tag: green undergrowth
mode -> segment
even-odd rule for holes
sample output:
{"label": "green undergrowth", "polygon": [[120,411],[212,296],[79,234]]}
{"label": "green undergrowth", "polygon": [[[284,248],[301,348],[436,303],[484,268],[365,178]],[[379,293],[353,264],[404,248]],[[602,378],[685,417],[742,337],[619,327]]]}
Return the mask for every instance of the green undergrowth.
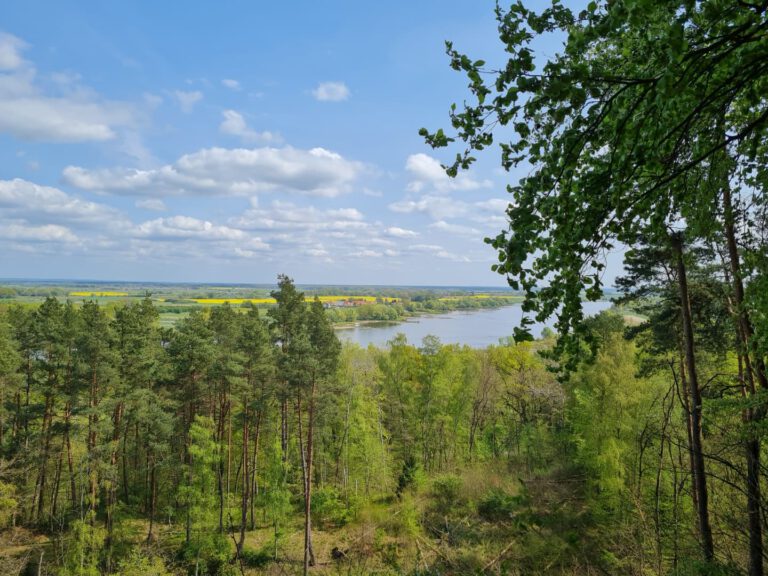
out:
{"label": "green undergrowth", "polygon": [[[559,470],[529,476],[514,467],[478,464],[461,470],[428,474],[422,472],[397,496],[347,499],[334,488],[317,487],[313,509],[313,543],[318,562],[311,573],[352,575],[575,574],[600,567],[610,572],[612,559],[600,550],[600,538],[579,494],[581,482],[575,472]],[[255,530],[248,531],[240,558],[236,558],[233,533],[211,534],[212,545],[219,551],[197,561],[184,546],[184,524],[158,523],[151,542],[146,542],[147,521],[126,517],[118,519],[114,557],[111,561],[114,573],[123,575],[208,574],[300,574],[303,549],[302,518],[296,505],[283,527],[276,547],[274,529],[260,512]],[[40,574],[94,575],[105,562],[99,555],[98,534],[88,530],[88,524],[78,524],[65,541],[41,539],[30,532],[16,535],[22,544],[0,561],[2,573],[37,573],[41,550],[44,558]]]}

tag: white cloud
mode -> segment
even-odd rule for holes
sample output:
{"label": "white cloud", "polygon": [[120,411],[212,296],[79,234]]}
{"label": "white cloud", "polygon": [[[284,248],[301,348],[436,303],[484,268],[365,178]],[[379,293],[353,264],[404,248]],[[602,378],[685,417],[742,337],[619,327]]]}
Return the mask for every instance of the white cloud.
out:
{"label": "white cloud", "polygon": [[437,257],[449,260],[456,262],[470,262],[471,260],[467,257],[463,255],[454,252],[450,252],[446,250],[435,252]]}
{"label": "white cloud", "polygon": [[329,256],[329,252],[322,247],[322,245],[317,245],[316,247],[304,249],[304,253],[313,257],[317,257],[321,258]]}
{"label": "white cloud", "polygon": [[382,247],[386,247],[395,246],[396,244],[394,241],[384,238],[379,237],[375,235],[377,232],[372,233],[357,240],[358,243],[368,245]]}
{"label": "white cloud", "polygon": [[165,211],[167,208],[164,202],[160,199],[149,198],[147,199],[142,199],[135,202],[136,207],[148,210],[157,211]]}
{"label": "white cloud", "polygon": [[474,205],[483,210],[494,213],[504,214],[510,202],[508,200],[498,199],[490,199],[484,201],[476,202]]}
{"label": "white cloud", "polygon": [[341,82],[322,82],[311,92],[317,101],[322,101],[337,102],[347,100],[350,94],[349,90],[345,83]]}
{"label": "white cloud", "polygon": [[[0,181],[0,239],[8,249],[30,252],[45,252],[65,245],[84,253],[99,253],[114,258],[150,257],[159,259],[180,258],[191,260],[207,260],[213,258],[253,258],[270,250],[270,244],[258,236],[234,227],[182,215],[150,220],[136,224],[112,207],[76,198],[56,189],[17,179],[10,181]],[[164,209],[163,203],[155,199],[144,199],[136,204],[147,209]]]}
{"label": "white cloud", "polygon": [[262,257],[271,250],[270,244],[259,237],[253,236],[247,232],[239,229],[188,216],[179,215],[166,218],[159,218],[141,223],[132,229],[130,246],[134,252],[158,259],[183,258],[190,260],[200,260]]}
{"label": "white cloud", "polygon": [[471,236],[479,237],[481,233],[480,231],[474,228],[457,224],[451,224],[441,219],[440,221],[430,224],[430,228],[458,235]]}
{"label": "white cloud", "polygon": [[243,116],[235,110],[226,110],[222,112],[223,119],[219,128],[220,132],[241,138],[245,142],[262,142],[267,143],[278,142],[282,139],[278,135],[268,131],[260,132],[255,131],[249,128]]}
{"label": "white cloud", "polygon": [[192,112],[195,106],[204,97],[201,91],[192,91],[188,92],[184,91],[174,91],[173,95],[177,101],[182,112],[188,114]]}
{"label": "white cloud", "polygon": [[429,186],[437,192],[452,191],[469,191],[492,186],[492,182],[486,179],[481,181],[473,179],[467,172],[459,173],[454,179],[448,176],[438,160],[426,154],[418,153],[409,156],[406,161],[406,170],[412,179],[407,186],[408,192],[420,192]]}
{"label": "white cloud", "polygon": [[245,240],[248,236],[244,231],[226,226],[215,225],[210,222],[186,216],[174,216],[167,218],[160,218],[142,223],[135,228],[135,235],[142,237],[169,239],[181,239],[192,238],[214,240]]}
{"label": "white cloud", "polygon": [[0,239],[21,242],[39,242],[62,243],[73,244],[79,242],[78,238],[71,230],[66,227],[58,225],[32,225],[21,222],[14,222],[12,223],[6,223],[0,226]]}
{"label": "white cloud", "polygon": [[450,251],[439,245],[425,244],[418,244],[408,247],[411,252],[431,254],[436,257],[457,262],[470,262],[470,259],[463,255]]}
{"label": "white cloud", "polygon": [[20,218],[35,223],[77,223],[81,225],[121,227],[126,226],[126,220],[118,211],[108,206],[84,200],[71,196],[56,188],[43,186],[20,179],[0,181],[0,211],[4,217]]}
{"label": "white cloud", "polygon": [[424,213],[436,220],[440,220],[448,218],[454,218],[465,215],[470,207],[464,202],[441,196],[432,196],[428,195],[416,200],[411,199],[407,199],[396,202],[389,205],[389,209],[398,213]]}
{"label": "white cloud", "polygon": [[353,237],[350,231],[364,230],[368,229],[370,225],[364,221],[364,215],[355,208],[321,210],[311,206],[300,206],[287,202],[275,201],[267,208],[260,208],[255,206],[238,217],[231,219],[230,224],[239,228],[249,230],[272,231],[295,231],[301,234],[311,234],[316,235],[324,231],[345,233]]}
{"label": "white cloud", "polygon": [[348,256],[355,258],[378,258],[387,257],[391,258],[399,256],[401,254],[398,251],[390,249],[380,250],[374,250],[366,248],[366,249],[355,250],[348,253]]}
{"label": "white cloud", "polygon": [[155,109],[159,107],[163,102],[163,98],[160,96],[152,93],[144,93],[142,97],[146,105],[151,109]]}
{"label": "white cloud", "polygon": [[132,121],[132,114],[126,106],[100,103],[73,101],[61,98],[34,97],[0,100],[0,131],[8,132],[21,139],[35,141],[68,142],[105,141],[114,139],[116,135],[114,129],[115,125],[129,125]]}
{"label": "white cloud", "polygon": [[0,33],[0,70],[13,70],[20,67],[24,62],[20,52],[27,46],[25,42],[13,35],[5,33]]}
{"label": "white cloud", "polygon": [[358,210],[354,208],[344,208],[340,209],[332,209],[327,211],[327,215],[333,219],[341,219],[355,221],[360,221],[364,220],[364,215]]}
{"label": "white cloud", "polygon": [[48,89],[53,88],[57,93],[49,93],[41,88],[35,68],[21,57],[20,52],[27,45],[14,36],[0,33],[0,132],[5,132],[23,140],[53,142],[101,142],[115,139],[120,129],[133,127],[137,122],[137,110],[129,104],[101,99],[94,91],[82,85],[77,74],[56,73],[51,75]]}
{"label": "white cloud", "polygon": [[393,237],[402,238],[412,238],[420,235],[415,231],[398,227],[390,227],[385,230],[386,234]]}
{"label": "white cloud", "polygon": [[361,250],[350,252],[349,255],[356,258],[380,258],[383,254],[382,252],[366,249]]}
{"label": "white cloud", "polygon": [[97,192],[128,195],[177,195],[242,196],[277,190],[312,196],[335,197],[350,190],[352,184],[363,171],[363,165],[322,148],[305,150],[289,147],[277,148],[240,149],[211,148],[183,156],[176,163],[151,170],[122,169],[89,170],[69,165],[63,172],[64,182],[81,189]]}
{"label": "white cloud", "polygon": [[234,79],[222,79],[222,85],[234,91],[238,91],[242,88],[240,82]]}

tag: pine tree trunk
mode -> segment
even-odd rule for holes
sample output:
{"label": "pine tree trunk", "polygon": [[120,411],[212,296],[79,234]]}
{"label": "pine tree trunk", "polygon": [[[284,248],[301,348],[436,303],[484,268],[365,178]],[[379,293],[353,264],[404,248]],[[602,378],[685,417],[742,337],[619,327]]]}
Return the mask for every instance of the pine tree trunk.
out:
{"label": "pine tree trunk", "polygon": [[245,537],[250,489],[249,456],[249,413],[246,400],[246,406],[244,410],[243,420],[242,456],[243,482],[241,508],[240,531],[239,540],[237,544],[237,551],[239,556],[242,551]]}
{"label": "pine tree trunk", "polygon": [[120,401],[115,407],[113,413],[113,421],[112,444],[110,458],[110,465],[113,476],[107,489],[106,508],[106,524],[107,536],[105,542],[105,547],[107,550],[107,568],[111,569],[111,547],[113,538],[114,518],[114,509],[117,498],[117,482],[116,478],[119,474],[118,465],[119,454],[120,432],[124,405]]}
{"label": "pine tree trunk", "polygon": [[91,412],[88,418],[87,452],[89,492],[89,498],[88,507],[91,512],[95,510],[97,499],[97,492],[98,482],[95,459],[96,459],[95,453],[96,449],[98,417],[96,410],[98,406],[98,387],[97,374],[94,366],[92,369],[89,405]]}
{"label": "pine tree trunk", "polygon": [[[732,280],[734,305],[738,323],[738,333],[744,362],[745,376],[743,383],[749,395],[754,395],[756,392],[755,379],[762,390],[768,388],[765,364],[761,355],[755,351],[753,346],[754,330],[745,305],[744,291],[739,252],[736,240],[734,211],[729,183],[726,181],[722,189],[724,218],[724,232],[728,251]],[[762,502],[760,482],[760,440],[751,431],[750,423],[761,420],[765,415],[763,410],[750,409],[745,411],[746,422],[750,435],[746,442],[748,518],[749,532],[749,576],[763,576],[763,553],[761,511]]]}
{"label": "pine tree trunk", "polygon": [[287,398],[283,398],[281,401],[281,443],[283,462],[287,462],[288,454],[288,415]]}
{"label": "pine tree trunk", "polygon": [[35,518],[38,520],[42,517],[44,511],[45,491],[47,479],[47,469],[49,456],[52,431],[53,409],[53,397],[47,394],[42,428],[43,443],[41,460],[39,466],[38,478],[36,482],[36,489],[32,501],[32,509],[34,509],[36,499],[37,497],[37,510]]}
{"label": "pine tree trunk", "polygon": [[154,524],[156,513],[157,492],[156,467],[154,459],[154,455],[150,453],[149,458],[150,485],[149,488],[149,524],[146,542],[148,543],[152,542],[154,538],[153,533]]}
{"label": "pine tree trunk", "polygon": [[71,406],[68,401],[65,408],[65,439],[68,471],[70,478],[70,492],[71,504],[73,508],[77,506],[77,494],[76,479],[74,470],[71,441],[71,436],[70,432],[71,428]]}
{"label": "pine tree trunk", "polygon": [[[309,455],[305,449],[303,438],[302,413],[302,402],[300,388],[297,392],[297,426],[304,495],[304,553],[303,574],[306,576],[310,565],[314,565],[315,561],[311,538],[311,521],[310,517],[311,507],[311,482],[308,457]],[[312,388],[312,395],[314,395],[314,382]],[[311,429],[311,424],[308,423],[308,428]],[[311,407],[314,400],[310,400]]]}
{"label": "pine tree trunk", "polygon": [[671,236],[671,242],[676,261],[682,318],[685,358],[690,388],[692,431],[692,439],[691,448],[694,467],[694,487],[697,497],[697,512],[702,552],[705,560],[711,563],[714,559],[714,546],[709,516],[708,495],[702,437],[701,423],[702,401],[696,364],[694,338],[686,270],[683,255],[683,248],[682,239],[676,234]]}
{"label": "pine tree trunk", "polygon": [[251,469],[251,483],[250,490],[251,494],[250,503],[250,525],[251,529],[255,529],[255,500],[259,493],[259,487],[257,482],[258,460],[258,454],[262,416],[262,410],[258,409],[256,414],[256,418]]}
{"label": "pine tree trunk", "polygon": [[224,436],[226,403],[224,399],[224,395],[222,395],[219,405],[219,416],[217,424],[216,437],[216,442],[219,454],[217,466],[217,488],[219,499],[219,521],[218,531],[223,534],[224,528],[224,524],[223,520],[224,516],[225,499],[224,486],[224,477],[225,467],[224,456],[222,448],[222,441]]}

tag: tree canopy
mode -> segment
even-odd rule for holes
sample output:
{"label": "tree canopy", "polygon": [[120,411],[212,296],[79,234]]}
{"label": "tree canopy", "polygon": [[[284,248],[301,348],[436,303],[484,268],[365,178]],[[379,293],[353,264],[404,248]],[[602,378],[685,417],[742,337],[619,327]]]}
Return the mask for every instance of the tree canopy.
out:
{"label": "tree canopy", "polygon": [[[530,165],[530,174],[509,185],[508,228],[488,241],[499,253],[499,263],[493,268],[526,293],[526,309],[543,319],[557,312],[561,334],[582,333],[581,291],[594,300],[602,294],[605,253],[619,242],[631,243],[641,229],[659,232],[680,221],[697,233],[709,230],[725,182],[747,183],[750,191],[761,196],[766,180],[765,164],[768,105],[765,96],[768,85],[768,3],[679,0],[592,2],[579,13],[556,1],[539,12],[517,1],[507,10],[497,7],[498,36],[509,59],[501,69],[488,69],[484,61],[472,59],[446,43],[451,66],[466,74],[474,101],[449,111],[453,133],[420,131],[430,145],[441,148],[458,141],[465,145],[447,169],[451,176],[475,162],[474,154],[498,142],[504,169]],[[536,54],[533,44],[562,41],[562,48],[547,60]],[[525,326],[517,335],[526,337]]]}

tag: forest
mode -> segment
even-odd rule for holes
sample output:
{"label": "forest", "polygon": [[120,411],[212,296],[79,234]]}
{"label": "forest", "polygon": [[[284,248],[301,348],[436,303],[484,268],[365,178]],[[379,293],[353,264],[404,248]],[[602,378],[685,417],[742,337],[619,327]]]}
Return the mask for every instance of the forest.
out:
{"label": "forest", "polygon": [[[539,10],[518,2],[495,10],[501,61],[475,59],[446,43],[450,67],[466,78],[469,96],[449,110],[450,129],[420,130],[427,145],[456,154],[444,170],[456,178],[494,148],[509,179],[505,229],[486,241],[499,257],[493,267],[521,297],[526,319],[497,345],[482,349],[441,344],[439,334],[414,343],[397,336],[383,348],[340,345],[321,300],[305,297],[288,276],[279,276],[270,309],[223,305],[191,310],[169,327],[160,324],[158,307],[150,298],[108,306],[47,298],[38,305],[3,305],[0,316],[0,572],[4,574],[116,575],[377,574],[439,575],[492,574],[763,575],[765,569],[768,394],[768,169],[768,1],[622,0],[590,3],[578,12],[556,0]],[[588,318],[582,302],[604,296],[608,254],[623,252],[623,271],[615,280],[620,307]],[[555,317],[554,329],[535,341],[531,325]]]}
{"label": "forest", "polygon": [[[693,368],[685,354],[685,321],[674,279],[664,279],[664,262],[638,252],[625,281],[627,302],[649,321],[629,328],[621,315],[608,311],[586,321],[596,343],[565,381],[557,376],[554,333],[536,342],[504,341],[485,350],[442,344],[436,336],[414,344],[399,336],[382,349],[339,344],[320,301],[307,301],[288,277],[280,277],[275,306],[262,316],[256,307],[243,314],[226,305],[191,314],[172,328],[160,328],[152,300],[122,304],[111,314],[93,301],[79,306],[49,298],[37,308],[10,307],[0,326],[0,444],[2,451],[0,515],[4,546],[15,552],[2,559],[3,574],[226,574],[318,572],[351,574],[586,573],[741,573],[748,561],[749,409],[739,379],[745,372],[725,294],[704,252],[686,268],[697,346]],[[702,556],[700,522],[702,493],[716,561]],[[705,490],[696,485],[697,464],[704,468]]]}

